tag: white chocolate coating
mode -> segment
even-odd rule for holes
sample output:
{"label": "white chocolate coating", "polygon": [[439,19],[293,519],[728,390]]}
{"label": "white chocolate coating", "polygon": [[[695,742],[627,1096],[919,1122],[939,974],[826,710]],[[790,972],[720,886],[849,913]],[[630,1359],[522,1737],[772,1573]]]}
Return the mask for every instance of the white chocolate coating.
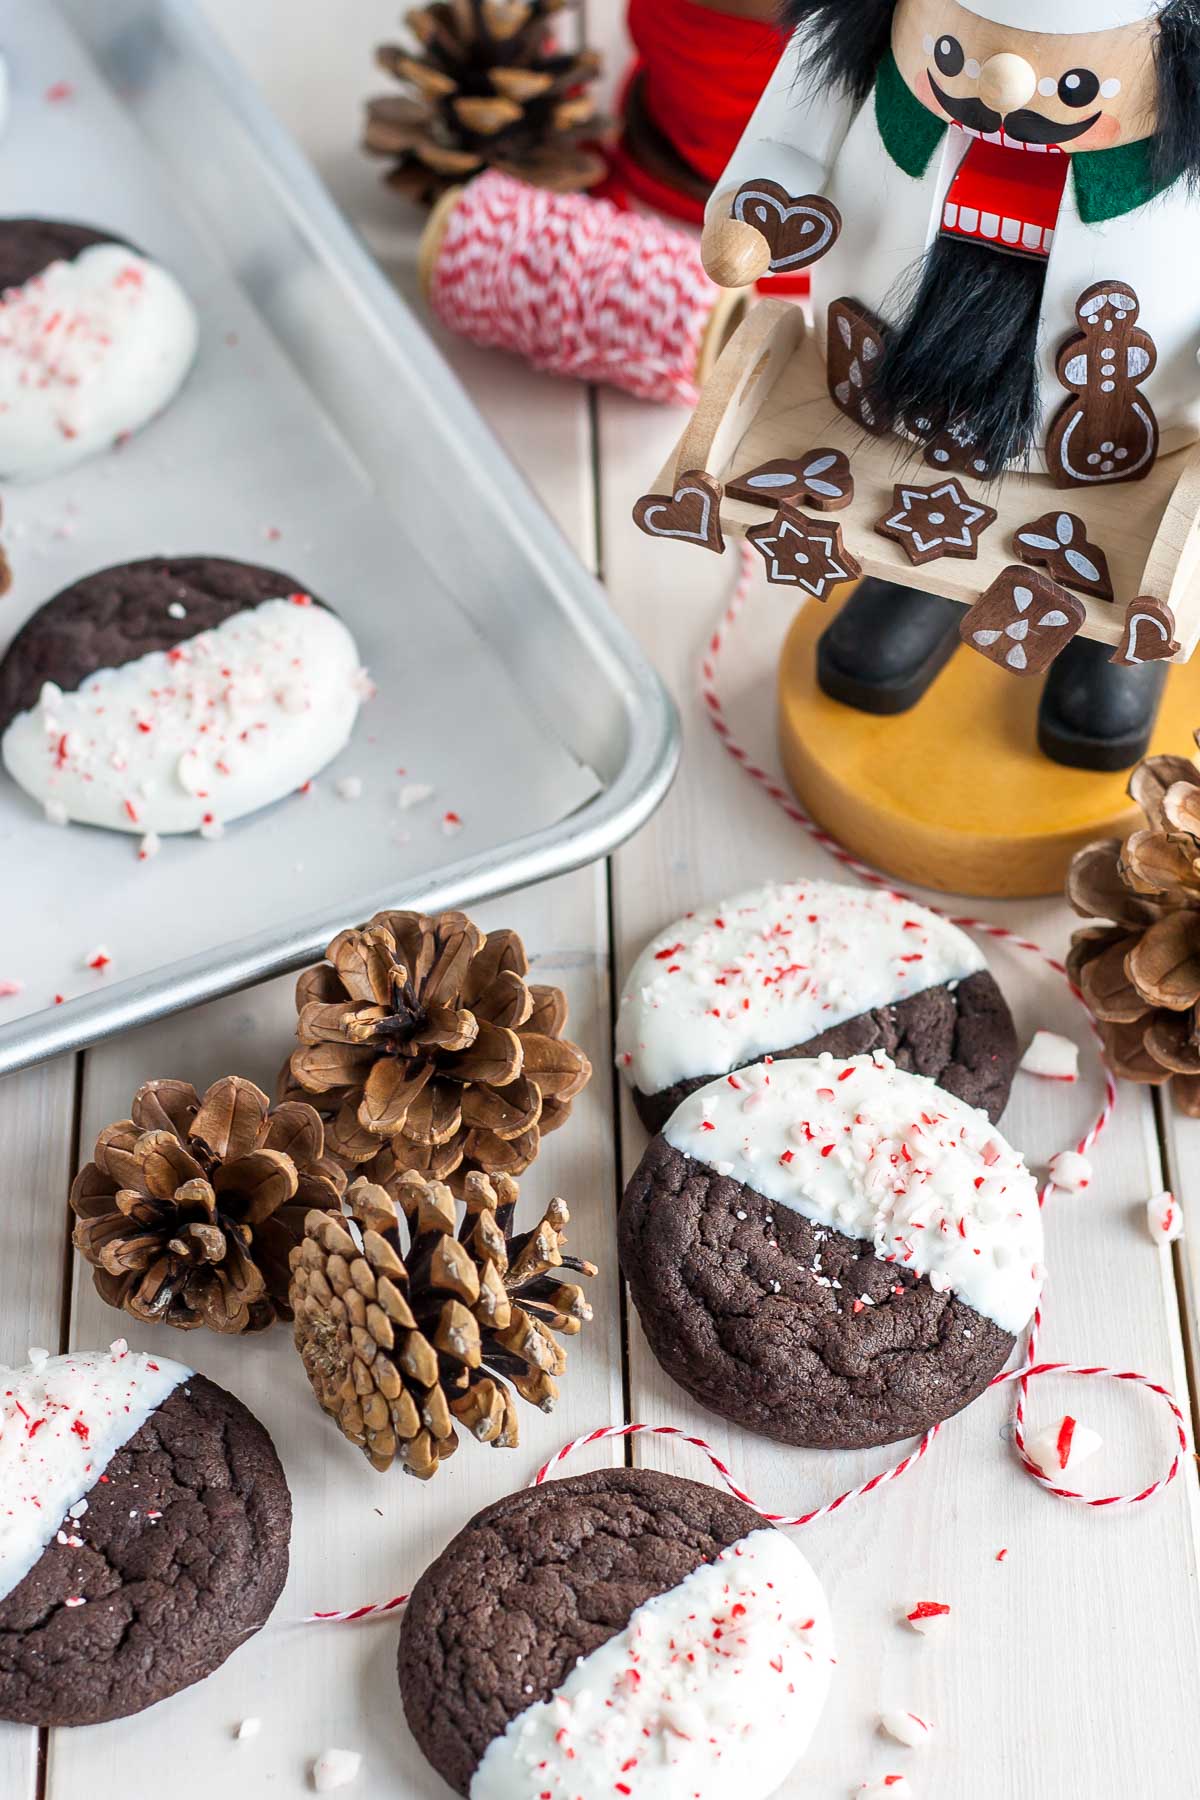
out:
{"label": "white chocolate coating", "polygon": [[123,434],[137,430],[167,404],[184,380],[196,353],[197,323],[192,305],[173,275],[122,244],[96,244],[72,259],[55,261],[21,287],[0,294],[0,479],[37,479],[57,472],[111,446]]}
{"label": "white chocolate coating", "polygon": [[469,1800],[614,1800],[763,1800],[777,1789],[806,1747],[824,1704],[834,1660],[829,1607],[817,1578],[801,1552],[778,1530],[755,1530],[673,1588],[636,1608],[624,1630],[578,1662],[550,1700],[528,1707],[489,1747],[471,1782]]}
{"label": "white chocolate coating", "polygon": [[5,767],[26,792],[57,817],[140,834],[208,831],[292,793],[345,747],[366,689],[357,648],[346,626],[331,612],[299,595],[262,602],[166,652],[152,652],[116,669],[98,670],[69,695],[47,682],[36,707],[13,718],[0,745]]}
{"label": "white chocolate coating", "polygon": [[1033,1314],[1044,1278],[1042,1224],[1035,1178],[986,1117],[925,1078],[901,1071],[883,1055],[839,1061],[829,1056],[756,1065],[701,1088],[683,1102],[664,1128],[665,1139],[682,1152],[720,1170],[772,1201],[857,1240],[873,1243],[876,1256],[927,1278],[938,1292],[950,1291],[1006,1331],[1018,1335]]}
{"label": "white chocolate coating", "polygon": [[0,1598],[6,1597],[32,1569],[59,1530],[70,1509],[85,1498],[116,1455],[177,1386],[191,1377],[191,1370],[162,1356],[131,1352],[120,1341],[108,1350],[38,1358],[23,1368],[0,1371]]}
{"label": "white chocolate coating", "polygon": [[682,1080],[722,1073],[761,1056],[796,1046],[865,1012],[983,970],[987,963],[977,946],[960,930],[923,908],[888,893],[818,881],[767,885],[686,917],[660,932],[635,961],[621,997],[616,1034],[618,1065],[629,1082],[644,1094],[658,1093]]}

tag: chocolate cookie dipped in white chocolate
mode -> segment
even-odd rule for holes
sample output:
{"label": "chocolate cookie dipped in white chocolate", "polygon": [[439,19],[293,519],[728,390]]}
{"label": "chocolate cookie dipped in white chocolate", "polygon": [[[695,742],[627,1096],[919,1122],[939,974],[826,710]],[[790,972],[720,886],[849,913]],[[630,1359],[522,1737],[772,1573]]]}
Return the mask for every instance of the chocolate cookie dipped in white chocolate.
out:
{"label": "chocolate cookie dipped in white chocolate", "polygon": [[19,634],[0,668],[0,753],[9,773],[55,823],[75,821],[138,834],[200,831],[215,836],[223,825],[296,791],[345,747],[368,687],[353,637],[337,616],[284,576],[213,558],[101,571],[46,605]]}
{"label": "chocolate cookie dipped in white chocolate", "polygon": [[650,1130],[658,1129],[681,1099],[698,1084],[767,1055],[883,1051],[999,1117],[1018,1053],[1011,1018],[978,946],[948,920],[888,891],[816,881],[768,884],[687,915],[657,934],[636,960],[622,992],[616,1032],[617,1063]]}
{"label": "chocolate cookie dipped in white chocolate", "polygon": [[20,219],[0,223],[0,480],[28,480],[50,476],[102,450],[140,428],[171,401],[193,362],[197,343],[197,322],[191,303],[173,275],[143,254],[92,229],[55,221]]}

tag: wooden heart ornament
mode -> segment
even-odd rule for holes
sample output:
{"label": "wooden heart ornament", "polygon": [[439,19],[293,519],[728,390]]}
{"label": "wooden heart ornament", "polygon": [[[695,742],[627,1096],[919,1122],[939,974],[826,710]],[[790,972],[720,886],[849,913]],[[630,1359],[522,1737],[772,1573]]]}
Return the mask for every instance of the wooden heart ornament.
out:
{"label": "wooden heart ornament", "polygon": [[831,249],[841,234],[842,222],[840,213],[833,203],[818,195],[792,196],[778,183],[765,179],[744,183],[735,196],[731,210],[733,218],[754,228],[766,239],[771,254],[770,273],[794,273],[810,267]]}
{"label": "wooden heart ornament", "polygon": [[681,475],[673,493],[669,495],[651,493],[640,498],[635,505],[632,516],[640,529],[649,536],[693,543],[721,555],[725,547],[720,518],[721,485],[705,471],[691,470]]}

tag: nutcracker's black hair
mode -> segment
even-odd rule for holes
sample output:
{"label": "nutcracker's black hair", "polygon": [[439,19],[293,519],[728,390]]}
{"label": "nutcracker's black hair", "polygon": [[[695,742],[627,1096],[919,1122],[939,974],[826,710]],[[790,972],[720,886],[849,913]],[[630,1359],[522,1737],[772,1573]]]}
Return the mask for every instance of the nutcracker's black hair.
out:
{"label": "nutcracker's black hair", "polygon": [[[1200,0],[1170,0],[1158,17],[1159,36],[1156,48],[1158,99],[1158,129],[1151,148],[1156,185],[1164,187],[1182,178],[1200,190]],[[889,46],[896,0],[780,0],[780,19],[786,31],[804,27],[809,41],[805,72],[814,87],[827,83],[839,86],[858,101],[865,100],[873,87],[880,64]]]}
{"label": "nutcracker's black hair", "polygon": [[1006,462],[1027,463],[1035,441],[1040,418],[1037,348],[1046,266],[1041,260],[999,253],[989,246],[963,239],[938,238],[904,290],[892,297],[899,322],[888,332],[886,351],[870,391],[877,417],[907,428],[926,445],[954,427],[969,431],[989,466],[998,471]]}
{"label": "nutcracker's black hair", "polygon": [[1184,178],[1193,189],[1200,189],[1200,0],[1172,0],[1159,17],[1159,35],[1156,51],[1158,82],[1158,128],[1153,144],[1154,168],[1157,182],[1163,186]]}
{"label": "nutcracker's black hair", "polygon": [[806,72],[815,87],[825,82],[840,86],[861,102],[872,90],[880,63],[889,47],[896,0],[780,0],[780,15],[783,28],[789,32],[805,26],[809,40]]}

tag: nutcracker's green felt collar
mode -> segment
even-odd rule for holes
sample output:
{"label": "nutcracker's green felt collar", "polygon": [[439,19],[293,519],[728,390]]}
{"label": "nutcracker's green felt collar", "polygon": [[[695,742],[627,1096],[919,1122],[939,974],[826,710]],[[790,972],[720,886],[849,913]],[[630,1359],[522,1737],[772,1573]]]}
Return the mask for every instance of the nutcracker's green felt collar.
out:
{"label": "nutcracker's green felt collar", "polygon": [[[1169,184],[1154,182],[1149,139],[1105,151],[1076,153],[1071,159],[1075,194],[1080,219],[1087,224],[1098,224],[1125,215],[1150,201]],[[877,124],[885,146],[893,161],[915,180],[923,177],[948,128],[926,109],[909,90],[890,50],[879,67],[874,99]]]}

